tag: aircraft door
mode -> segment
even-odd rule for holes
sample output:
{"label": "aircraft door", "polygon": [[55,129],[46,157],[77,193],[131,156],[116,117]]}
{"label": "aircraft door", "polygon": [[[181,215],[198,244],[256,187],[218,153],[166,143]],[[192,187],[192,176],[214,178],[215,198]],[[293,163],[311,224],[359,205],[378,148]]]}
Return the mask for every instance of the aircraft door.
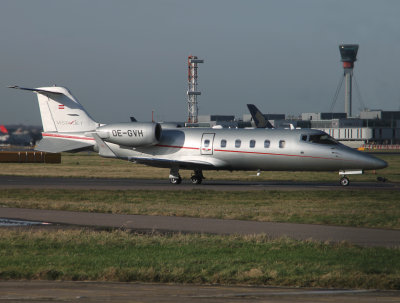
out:
{"label": "aircraft door", "polygon": [[215,133],[204,133],[202,136],[200,152],[203,155],[212,155],[213,153],[213,144]]}

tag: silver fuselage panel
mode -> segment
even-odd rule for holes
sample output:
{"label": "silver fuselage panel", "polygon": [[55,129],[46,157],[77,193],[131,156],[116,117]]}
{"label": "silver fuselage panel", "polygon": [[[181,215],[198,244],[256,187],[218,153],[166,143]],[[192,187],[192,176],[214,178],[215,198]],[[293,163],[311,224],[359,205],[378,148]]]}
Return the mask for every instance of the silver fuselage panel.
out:
{"label": "silver fuselage panel", "polygon": [[367,154],[354,150],[336,142],[332,144],[326,143],[315,143],[304,139],[314,135],[321,135],[326,133],[316,130],[306,129],[296,130],[274,129],[205,129],[184,128],[180,129],[164,129],[158,145],[148,147],[130,148],[110,143],[107,144],[117,157],[145,164],[163,167],[175,166],[181,168],[194,169],[198,168],[207,169],[286,171],[331,171],[357,169],[365,170],[382,168],[386,166],[385,162]]}

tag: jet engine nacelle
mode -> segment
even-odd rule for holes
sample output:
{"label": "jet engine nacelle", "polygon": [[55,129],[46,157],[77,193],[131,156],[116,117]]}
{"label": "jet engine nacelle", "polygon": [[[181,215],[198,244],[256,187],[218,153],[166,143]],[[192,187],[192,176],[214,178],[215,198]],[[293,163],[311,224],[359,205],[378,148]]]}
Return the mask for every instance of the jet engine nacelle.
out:
{"label": "jet engine nacelle", "polygon": [[162,133],[161,125],[157,123],[147,123],[132,122],[128,123],[122,123],[110,124],[97,128],[96,131],[99,137],[107,142],[113,143],[130,147],[137,147],[154,145],[158,143],[161,137],[161,131]]}

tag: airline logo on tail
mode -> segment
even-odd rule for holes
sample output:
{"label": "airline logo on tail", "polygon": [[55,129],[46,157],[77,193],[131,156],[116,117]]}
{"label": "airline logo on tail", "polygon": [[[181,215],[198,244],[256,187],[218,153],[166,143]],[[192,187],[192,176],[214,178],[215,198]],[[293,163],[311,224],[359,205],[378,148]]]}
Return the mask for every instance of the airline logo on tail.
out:
{"label": "airline logo on tail", "polygon": [[5,133],[3,134],[8,134],[8,130],[6,129],[4,125],[0,125],[0,132]]}

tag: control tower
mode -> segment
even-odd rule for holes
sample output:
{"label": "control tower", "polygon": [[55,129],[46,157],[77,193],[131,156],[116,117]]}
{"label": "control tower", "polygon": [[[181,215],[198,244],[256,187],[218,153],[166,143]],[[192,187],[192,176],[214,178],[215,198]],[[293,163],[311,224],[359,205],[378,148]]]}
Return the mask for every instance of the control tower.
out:
{"label": "control tower", "polygon": [[357,54],[359,46],[358,44],[340,44],[339,47],[341,57],[341,61],[343,62],[344,75],[345,79],[345,111],[349,119],[352,115],[352,82],[354,63],[357,59]]}
{"label": "control tower", "polygon": [[197,89],[197,85],[198,87],[197,80],[198,76],[197,71],[198,68],[197,63],[204,63],[204,60],[198,59],[198,56],[188,56],[188,89],[187,93],[188,99],[188,123],[198,123],[198,111],[197,96],[202,94]]}

